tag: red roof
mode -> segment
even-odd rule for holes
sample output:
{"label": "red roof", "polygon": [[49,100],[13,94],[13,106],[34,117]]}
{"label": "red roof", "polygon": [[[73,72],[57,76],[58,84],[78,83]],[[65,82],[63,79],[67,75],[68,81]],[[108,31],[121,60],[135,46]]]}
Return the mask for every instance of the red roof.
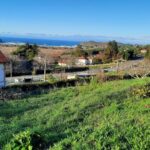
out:
{"label": "red roof", "polygon": [[2,64],[8,62],[8,60],[2,52],[0,50],[0,63]]}

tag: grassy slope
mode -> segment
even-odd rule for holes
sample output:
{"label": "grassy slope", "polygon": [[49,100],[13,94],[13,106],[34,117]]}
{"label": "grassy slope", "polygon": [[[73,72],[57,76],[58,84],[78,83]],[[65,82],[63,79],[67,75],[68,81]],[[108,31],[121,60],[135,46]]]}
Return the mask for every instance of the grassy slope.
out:
{"label": "grassy slope", "polygon": [[[2,146],[12,138],[12,134],[16,134],[20,132],[28,129],[32,131],[37,131],[43,134],[49,143],[49,145],[57,144],[52,148],[57,149],[69,149],[71,146],[75,149],[96,149],[100,149],[111,146],[115,149],[119,147],[130,148],[126,146],[132,146],[139,144],[137,148],[144,147],[150,139],[149,135],[150,115],[150,109],[145,107],[145,106],[150,104],[150,99],[137,100],[134,98],[127,98],[127,94],[126,90],[130,87],[134,85],[142,85],[150,81],[150,78],[145,80],[140,80],[118,81],[113,82],[105,83],[101,85],[92,83],[89,85],[81,86],[83,87],[78,86],[74,88],[68,88],[55,91],[45,95],[39,96],[17,101],[13,101],[2,103],[0,103],[0,145]],[[123,143],[129,143],[127,144],[122,144]],[[108,141],[105,143],[103,142]]]}

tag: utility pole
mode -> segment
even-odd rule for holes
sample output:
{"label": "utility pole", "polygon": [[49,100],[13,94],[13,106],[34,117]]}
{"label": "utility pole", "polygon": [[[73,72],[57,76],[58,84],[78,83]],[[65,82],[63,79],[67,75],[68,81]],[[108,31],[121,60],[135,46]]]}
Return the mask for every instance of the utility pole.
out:
{"label": "utility pole", "polygon": [[13,69],[12,60],[10,60],[10,76],[12,80],[13,73]]}
{"label": "utility pole", "polygon": [[119,71],[119,60],[117,60],[117,74]]}
{"label": "utility pole", "polygon": [[44,63],[44,83],[46,81],[46,77],[47,65],[47,58],[45,56]]}
{"label": "utility pole", "polygon": [[60,56],[61,64],[61,81],[63,78],[63,66],[62,65],[63,61],[61,57]]}

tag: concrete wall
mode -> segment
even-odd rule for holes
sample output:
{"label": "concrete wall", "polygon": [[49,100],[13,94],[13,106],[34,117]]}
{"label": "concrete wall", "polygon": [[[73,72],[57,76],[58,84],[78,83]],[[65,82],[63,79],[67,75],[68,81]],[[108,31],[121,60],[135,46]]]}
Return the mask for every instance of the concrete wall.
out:
{"label": "concrete wall", "polygon": [[5,74],[4,65],[2,64],[0,64],[0,88],[4,87],[5,85]]}

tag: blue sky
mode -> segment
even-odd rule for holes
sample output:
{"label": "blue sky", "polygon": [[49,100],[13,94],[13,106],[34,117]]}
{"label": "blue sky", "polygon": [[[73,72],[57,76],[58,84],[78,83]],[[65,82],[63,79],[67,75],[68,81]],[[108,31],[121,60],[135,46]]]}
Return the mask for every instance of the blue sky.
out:
{"label": "blue sky", "polygon": [[106,36],[129,37],[142,37],[146,38],[150,36],[150,18],[149,20],[150,12],[150,0],[0,0],[0,33],[6,32],[19,33],[34,33],[32,34],[40,33],[47,34],[70,35],[101,35]]}

